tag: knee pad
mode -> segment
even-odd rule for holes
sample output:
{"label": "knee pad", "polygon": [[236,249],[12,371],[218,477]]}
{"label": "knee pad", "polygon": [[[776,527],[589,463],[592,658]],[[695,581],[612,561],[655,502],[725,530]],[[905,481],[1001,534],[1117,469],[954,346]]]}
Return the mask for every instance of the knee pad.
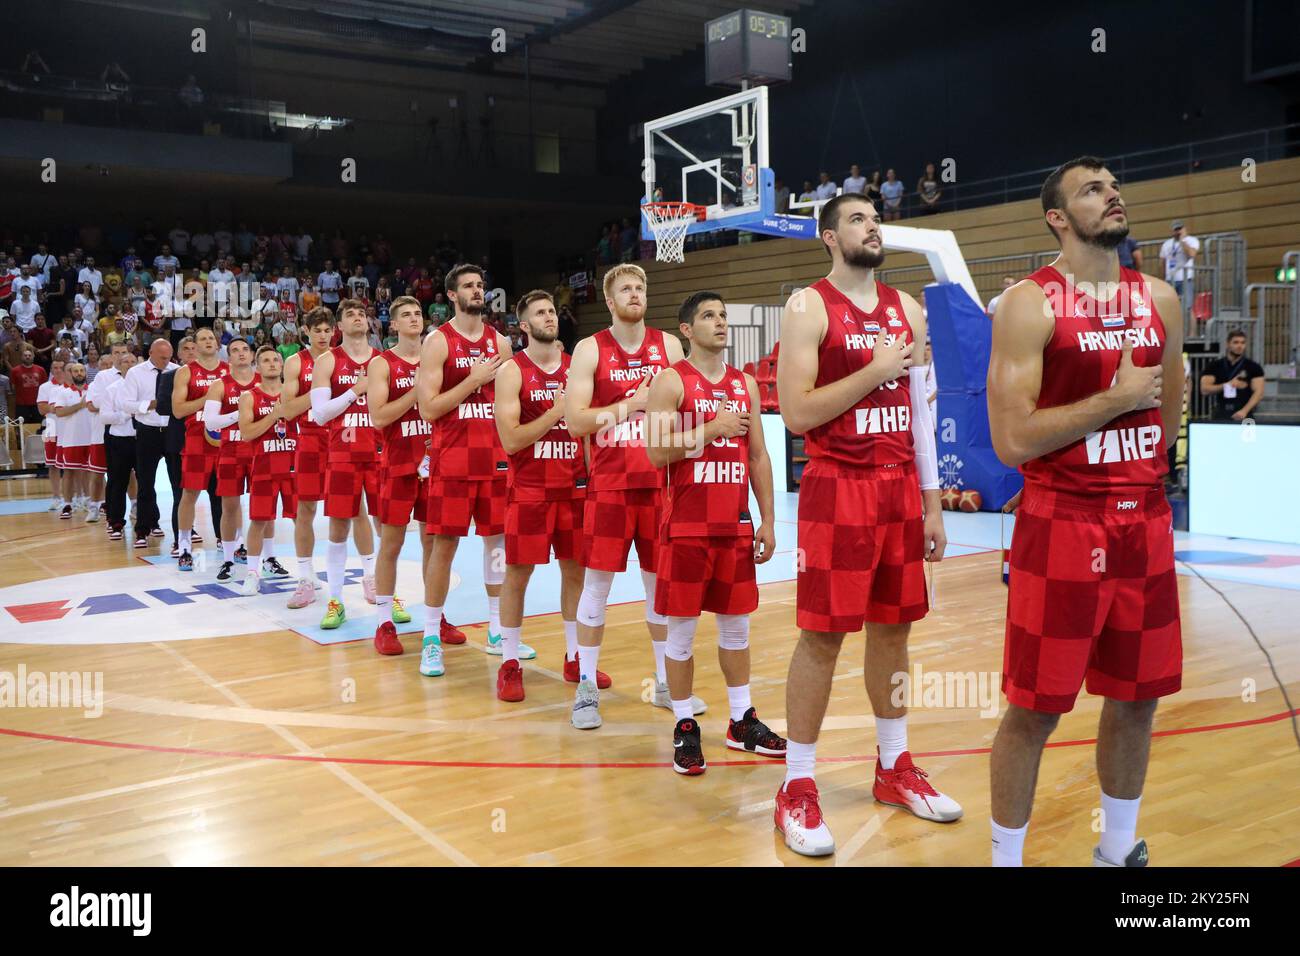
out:
{"label": "knee pad", "polygon": [[693,645],[695,634],[698,624],[698,618],[682,617],[669,617],[667,621],[666,657],[675,661],[682,662],[689,660],[693,653]]}
{"label": "knee pad", "polygon": [[584,582],[577,609],[577,621],[587,626],[594,627],[602,626],[605,622],[606,607],[614,576],[613,572],[586,569]]}
{"label": "knee pad", "polygon": [[505,564],[504,535],[483,536],[483,576],[485,585],[501,585],[505,579]]}
{"label": "knee pad", "polygon": [[666,625],[670,622],[668,617],[659,614],[654,611],[657,578],[654,572],[643,570],[641,572],[646,600],[646,621],[651,624],[660,625]]}
{"label": "knee pad", "polygon": [[718,630],[718,644],[721,649],[732,651],[743,650],[749,648],[749,641],[750,619],[749,615],[725,615],[717,614],[716,619]]}

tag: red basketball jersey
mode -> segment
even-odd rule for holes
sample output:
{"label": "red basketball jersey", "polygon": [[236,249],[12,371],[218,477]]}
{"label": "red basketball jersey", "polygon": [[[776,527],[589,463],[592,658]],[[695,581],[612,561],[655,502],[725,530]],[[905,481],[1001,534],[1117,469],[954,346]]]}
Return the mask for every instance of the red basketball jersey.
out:
{"label": "red basketball jersey", "polygon": [[[187,364],[190,375],[185,401],[195,401],[204,397],[214,382],[228,375],[230,367],[224,362],[220,362],[211,370],[204,368],[197,360]],[[218,435],[206,435],[203,423],[203,410],[201,406],[197,411],[188,417],[185,422],[186,435],[184,449],[186,453],[200,453],[207,449],[217,449],[221,441]]]}
{"label": "red basketball jersey", "polygon": [[[346,462],[377,463],[379,455],[378,435],[372,424],[366,394],[358,397],[340,414],[328,423],[329,433],[328,462]],[[341,344],[332,350],[335,360],[335,366],[330,382],[331,398],[337,397],[356,384],[361,370],[380,353],[367,346],[370,356],[359,362],[354,362]]]}
{"label": "red basketball jersey", "polygon": [[[661,487],[663,477],[651,464],[645,450],[645,417],[643,412],[637,412],[621,423],[601,430],[591,437],[592,458],[589,487],[594,491]],[[646,327],[644,338],[638,351],[629,354],[620,346],[608,328],[593,335],[598,348],[597,366],[593,378],[592,407],[603,407],[616,404],[634,394],[644,378],[653,376],[668,366],[663,330]]]}
{"label": "red basketball jersey", "polygon": [[[239,399],[243,392],[248,390],[260,383],[260,374],[255,372],[249,385],[242,385],[236,381],[230,372],[222,377],[223,387],[223,397],[220,407],[220,414],[239,413]],[[252,446],[241,441],[238,419],[233,424],[222,429],[221,434],[222,448],[232,450],[239,458],[252,458]]]}
{"label": "red basketball jersey", "polygon": [[[753,536],[752,520],[749,513],[748,436],[732,438],[719,436],[696,455],[692,454],[669,465],[663,516],[664,535],[669,538],[710,536],[725,537]],[[717,383],[710,380],[686,359],[671,366],[682,379],[683,397],[678,408],[678,435],[712,421],[723,407],[738,413],[750,410],[749,394],[743,374],[728,364]]]}
{"label": "red basketball jersey", "polygon": [[[399,419],[382,428],[383,457],[381,462],[387,474],[394,475],[415,474],[427,450],[432,430],[431,424],[421,418],[417,401]],[[391,349],[381,353],[389,368],[389,402],[399,399],[414,388],[419,365],[418,357],[414,362],[407,362]]]}
{"label": "red basketball jersey", "polygon": [[[312,381],[314,360],[309,350],[304,349],[295,354],[299,355],[300,363],[298,378],[298,397],[309,396],[312,388]],[[309,420],[310,405],[307,410],[296,417],[295,424],[299,433],[320,432],[326,431],[326,427]]]}
{"label": "red basketball jersey", "polygon": [[[434,423],[434,445],[436,449],[436,475],[443,479],[485,480],[506,475],[508,466],[506,456],[500,442],[493,414],[494,385],[490,382],[466,396],[458,406],[445,414]],[[478,340],[470,340],[457,331],[452,322],[446,322],[435,331],[446,338],[448,354],[443,367],[442,392],[456,388],[469,374],[471,368],[481,360],[498,355],[497,332],[486,324]]]}
{"label": "red basketball jersey", "polygon": [[[1166,327],[1156,308],[1142,273],[1122,267],[1119,289],[1112,300],[1101,302],[1079,290],[1054,267],[1046,266],[1028,277],[1042,288],[1054,315],[1055,328],[1044,350],[1038,409],[1072,404],[1113,385],[1125,339],[1133,340],[1132,360],[1136,366],[1156,366],[1162,363]],[[1071,492],[1106,494],[1157,487],[1168,470],[1167,450],[1159,408],[1127,412],[1081,439],[1020,466],[1027,482]]]}
{"label": "red basketball jersey", "polygon": [[[533,501],[576,497],[581,494],[586,482],[586,469],[582,443],[569,432],[566,422],[561,418],[534,443],[509,456],[509,486],[514,500]],[[522,351],[513,357],[521,372],[520,403],[520,424],[527,424],[553,409],[556,390],[566,385],[571,360],[569,355],[561,352],[559,368],[552,372],[545,371]]]}
{"label": "red basketball jersey", "polygon": [[[297,425],[293,420],[280,419],[255,440],[243,442],[252,449],[253,458],[252,473],[259,476],[284,476],[292,473],[296,448]],[[268,416],[280,398],[280,394],[271,395],[263,391],[258,384],[247,389],[253,396],[253,421],[259,421]]]}
{"label": "red basketball jersey", "polygon": [[[809,457],[835,460],[856,466],[881,466],[912,461],[914,457],[908,375],[906,371],[899,378],[882,384],[840,415],[807,431],[804,444]],[[900,337],[907,343],[914,340],[898,291],[877,281],[877,306],[870,314],[861,310],[824,277],[809,286],[821,296],[827,315],[827,332],[819,347],[816,387],[821,387],[847,377],[871,362],[877,342],[883,335],[885,345]]]}

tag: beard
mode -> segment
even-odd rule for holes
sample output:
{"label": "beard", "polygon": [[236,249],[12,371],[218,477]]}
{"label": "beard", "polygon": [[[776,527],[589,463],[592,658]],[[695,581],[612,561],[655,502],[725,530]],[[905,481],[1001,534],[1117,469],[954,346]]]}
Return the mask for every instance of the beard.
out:
{"label": "beard", "polygon": [[549,344],[555,342],[558,337],[558,330],[550,331],[543,328],[534,329],[530,326],[525,326],[525,330],[530,339],[542,344]]}
{"label": "beard", "polygon": [[638,314],[625,314],[622,308],[616,306],[613,313],[616,318],[626,323],[635,323],[643,320],[645,313],[645,305],[630,306],[629,309],[634,309],[638,310]]}
{"label": "beard", "polygon": [[83,375],[79,376],[71,376],[71,381],[73,385],[79,387],[85,384],[87,378]]}
{"label": "beard", "polygon": [[463,300],[457,296],[456,301],[456,311],[460,314],[470,316],[481,316],[487,313],[487,309],[486,302],[482,302],[476,303],[471,300]]}
{"label": "beard", "polygon": [[1083,243],[1108,251],[1113,250],[1118,247],[1129,234],[1129,228],[1127,222],[1113,226],[1104,219],[1092,230],[1086,228],[1067,211],[1066,216],[1072,230]]}
{"label": "beard", "polygon": [[863,247],[844,247],[843,252],[843,257],[846,264],[854,267],[872,269],[878,268],[885,260],[885,253],[883,246],[879,251],[875,252]]}

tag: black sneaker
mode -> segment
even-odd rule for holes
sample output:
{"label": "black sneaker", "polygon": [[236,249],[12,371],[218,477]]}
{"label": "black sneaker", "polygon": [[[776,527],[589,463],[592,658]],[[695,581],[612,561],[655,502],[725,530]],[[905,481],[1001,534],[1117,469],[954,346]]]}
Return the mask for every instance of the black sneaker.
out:
{"label": "black sneaker", "polygon": [[59,516],[61,520],[66,520],[71,518],[72,512],[72,506],[69,504],[65,504],[62,508]]}
{"label": "black sneaker", "polygon": [[147,548],[148,543],[146,538],[137,534],[134,540],[134,548],[139,549]]}
{"label": "black sneaker", "polygon": [[233,578],[233,573],[234,563],[230,561],[224,561],[215,577],[218,582],[230,582]]}
{"label": "black sneaker", "polygon": [[707,767],[702,753],[700,727],[693,718],[685,718],[677,722],[674,732],[674,752],[673,769],[678,773],[684,775],[699,775],[704,773]]}
{"label": "black sneaker", "polygon": [[740,721],[730,720],[726,740],[726,746],[731,749],[740,750],[765,756],[781,758],[786,757],[787,741],[772,731],[757,718],[755,709],[751,706]]}
{"label": "black sneaker", "polygon": [[272,579],[284,579],[290,576],[289,572],[281,565],[275,557],[271,557],[263,560],[262,573],[262,577]]}
{"label": "black sneaker", "polygon": [[240,545],[233,554],[236,562],[243,565],[246,565],[248,561],[248,555],[246,547],[244,545]]}
{"label": "black sneaker", "polygon": [[178,558],[178,570],[184,572],[189,572],[193,571],[193,559],[190,552],[186,551],[181,553]]}

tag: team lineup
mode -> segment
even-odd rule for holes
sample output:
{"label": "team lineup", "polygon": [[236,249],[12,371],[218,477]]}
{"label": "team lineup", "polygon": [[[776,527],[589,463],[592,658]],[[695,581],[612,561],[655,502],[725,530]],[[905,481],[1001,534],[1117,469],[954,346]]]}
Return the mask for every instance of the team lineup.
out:
{"label": "team lineup", "polygon": [[[234,582],[246,548],[243,594],[258,594],[261,580],[297,578],[288,608],[323,604],[322,629],[343,626],[349,542],[362,563],[361,595],[380,612],[372,644],[379,655],[404,655],[400,631],[414,619],[396,591],[398,560],[413,521],[418,522],[423,578],[419,675],[437,679],[456,663],[443,649],[468,640],[444,615],[457,549],[472,532],[479,539],[487,607],[487,653],[500,656],[495,696],[507,704],[525,701],[523,662],[539,656],[522,638],[528,586],[536,566],[558,562],[565,651],[562,677],[575,686],[569,721],[577,732],[601,727],[601,692],[614,683],[599,667],[610,589],[636,549],[654,677],[648,704],[673,712],[673,770],[687,778],[706,774],[706,745],[698,719],[710,705],[694,694],[696,628],[704,611],[715,615],[729,720],[722,747],[786,763],[773,821],[791,852],[816,857],[836,852],[816,785],[816,751],[844,638],[865,629],[862,678],[877,730],[872,798],[940,825],[962,819],[963,807],[914,762],[895,676],[910,673],[909,630],[930,611],[926,566],[945,557],[934,421],[925,386],[926,315],[919,302],[874,277],[885,258],[880,216],[866,196],[846,192],[823,205],[817,225],[832,268],[785,303],[776,371],[782,417],[808,453],[798,500],[796,634],[786,681],[785,738],[761,720],[750,697],[750,616],[761,602],[755,569],[776,553],[774,484],[754,377],[728,363],[727,304],[716,291],[694,291],[678,307],[676,336],[646,325],[648,278],[637,264],[612,265],[602,279],[611,324],[564,352],[554,300],[540,289],[521,296],[515,309],[528,343],[519,353],[489,323],[483,269],[459,264],[444,279],[451,318],[426,334],[421,302],[407,295],[390,303],[394,347],[373,349],[364,304],[349,298],[301,317],[310,346],[284,360],[274,347],[230,341],[226,363],[210,327],[181,341],[175,366],[165,339],[151,349],[152,373],[172,372],[170,417],[184,422],[175,555],[179,571],[194,572],[195,503],[207,491],[222,539],[218,582]],[[992,863],[1020,866],[1043,746],[1082,688],[1103,697],[1096,762],[1107,824],[1091,860],[1097,866],[1146,866],[1148,849],[1136,831],[1156,701],[1181,689],[1181,637],[1170,511],[1161,486],[1182,408],[1181,322],[1178,296],[1168,284],[1119,265],[1116,247],[1129,231],[1118,183],[1100,160],[1083,156],[1056,169],[1042,188],[1044,216],[1062,254],[1005,292],[995,314],[988,388],[990,436],[1000,459],[1025,474],[1011,550],[1002,690],[1008,700],[990,757]],[[103,473],[104,449],[60,429],[53,457],[91,474]],[[155,404],[134,393],[105,401],[104,424],[135,418],[159,417]],[[294,573],[275,558],[275,519],[293,521]],[[313,561],[319,504],[328,523],[323,593]],[[137,538],[158,533],[157,507],[141,488]],[[109,527],[121,527],[126,488],[108,488]],[[59,419],[99,398],[48,402]],[[125,375],[131,358],[114,350],[114,366]]]}

